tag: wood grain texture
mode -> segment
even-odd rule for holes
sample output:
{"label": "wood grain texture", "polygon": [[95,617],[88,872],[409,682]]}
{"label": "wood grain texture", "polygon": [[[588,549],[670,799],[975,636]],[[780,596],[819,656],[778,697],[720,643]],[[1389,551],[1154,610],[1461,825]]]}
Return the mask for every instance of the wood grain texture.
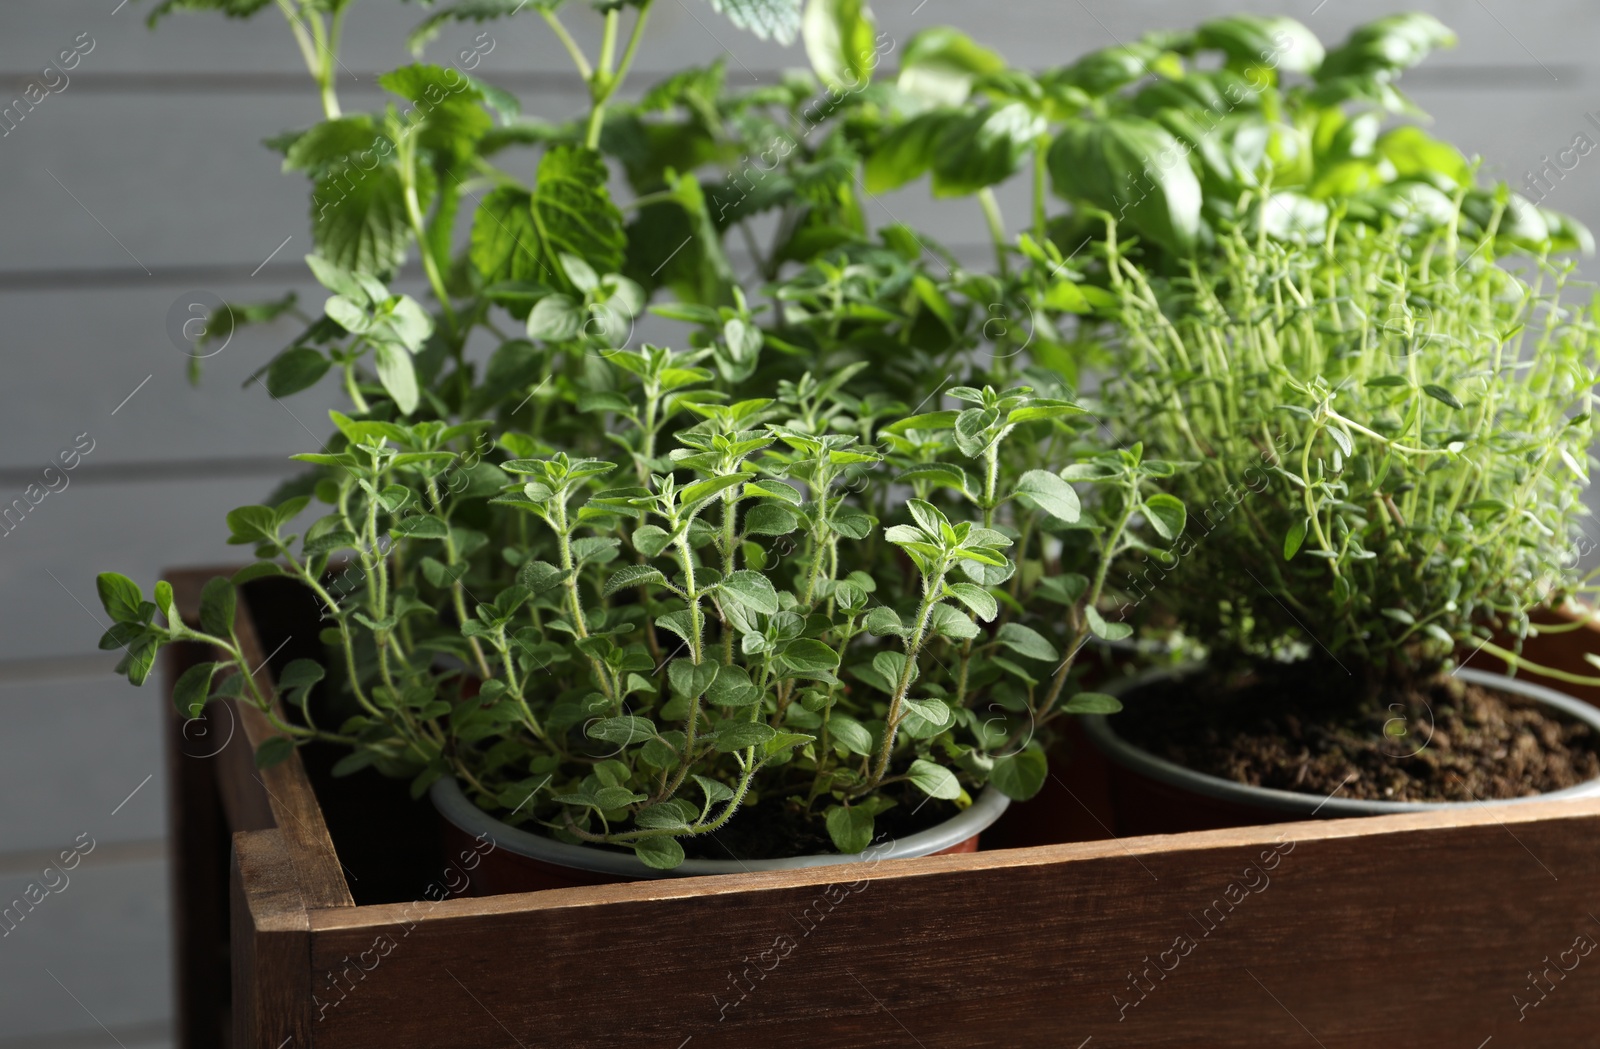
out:
{"label": "wood grain texture", "polygon": [[[319,806],[297,752],[279,764],[263,770],[255,768],[254,751],[266,739],[278,734],[263,714],[251,704],[234,699],[226,702],[237,728],[214,758],[218,787],[231,829],[236,831],[274,829],[280,832],[305,908],[351,907],[353,902]],[[249,608],[248,588],[240,603],[235,628],[243,655],[255,669],[257,684],[270,695],[274,689],[268,659]],[[199,595],[205,581],[217,575],[231,575],[233,568],[185,570],[168,574],[178,606],[187,619],[197,614]]]}
{"label": "wood grain texture", "polygon": [[289,844],[279,830],[241,832],[234,835],[231,885],[232,993],[232,1046],[236,1049],[284,1049],[288,1044],[309,1045],[306,988],[308,941],[306,910]]}
{"label": "wood grain texture", "polygon": [[[218,794],[214,763],[203,759],[205,741],[217,724],[187,722],[176,716],[165,689],[160,696],[169,809],[170,890],[173,918],[175,1041],[178,1049],[202,1049],[219,1044],[227,1030],[230,836]],[[168,685],[191,666],[207,657],[202,645],[171,646],[162,654]],[[183,607],[197,607],[198,594],[190,594],[192,580],[184,577]]]}
{"label": "wood grain texture", "polygon": [[[1600,941],[1595,898],[1600,801],[1560,802],[1064,845],[798,872],[633,884],[417,905],[390,905],[311,914],[313,972],[371,968],[313,1028],[314,1046],[360,1049],[416,1044],[435,1049],[550,1046],[837,1047],[1073,1047],[1286,1046],[1367,1047],[1377,1043],[1470,1048],[1498,1035],[1526,1047],[1587,1045],[1600,1021],[1600,953],[1576,965],[1521,1022],[1513,994],[1538,1001],[1526,973],[1545,969],[1583,933]],[[1187,935],[1187,955],[1171,953]]]}

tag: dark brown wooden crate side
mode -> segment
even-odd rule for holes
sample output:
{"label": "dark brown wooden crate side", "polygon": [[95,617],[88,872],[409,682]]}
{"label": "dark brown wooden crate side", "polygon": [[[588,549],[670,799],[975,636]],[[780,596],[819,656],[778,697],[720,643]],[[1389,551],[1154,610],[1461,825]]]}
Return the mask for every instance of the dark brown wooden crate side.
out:
{"label": "dark brown wooden crate side", "polygon": [[220,800],[213,761],[198,760],[211,749],[205,740],[216,739],[218,724],[205,719],[189,723],[175,716],[170,700],[170,686],[186,669],[209,656],[204,645],[170,646],[164,654],[164,672],[169,686],[160,692],[158,714],[166,728],[164,735],[168,806],[169,886],[173,919],[176,1037],[178,1049],[214,1049],[228,1039],[228,956],[230,834]]}
{"label": "dark brown wooden crate side", "polygon": [[[268,769],[256,769],[253,754],[261,742],[277,733],[265,716],[250,703],[232,700],[228,706],[232,721],[228,743],[206,760],[214,762],[216,781],[232,831],[276,828],[283,833],[284,846],[295,869],[307,908],[354,906],[340,864],[313,791],[298,754]],[[274,684],[266,662],[271,653],[263,651],[247,597],[239,602],[235,629],[243,654],[255,669],[256,682],[270,695]],[[233,568],[182,570],[169,574],[180,611],[191,623],[197,619],[201,591],[206,581],[217,575],[230,575]]]}
{"label": "dark brown wooden crate side", "polygon": [[[1599,939],[1600,801],[1568,801],[1075,844],[810,871],[623,885],[408,906],[388,905],[311,913],[313,986],[329,972],[345,972],[344,994],[310,1025],[318,1049],[680,1047],[1007,1047],[1214,1047],[1319,1044],[1325,1049],[1383,1044],[1472,1049],[1491,1038],[1531,1048],[1588,1045],[1600,1027],[1600,951],[1585,960],[1569,952],[1579,934]],[[1578,963],[1521,1022],[1513,996],[1538,999],[1527,986],[1546,958]]]}
{"label": "dark brown wooden crate side", "polygon": [[232,954],[232,1046],[236,1049],[286,1049],[291,1045],[308,1045],[309,924],[297,871],[285,835],[275,829],[235,833],[230,895]]}

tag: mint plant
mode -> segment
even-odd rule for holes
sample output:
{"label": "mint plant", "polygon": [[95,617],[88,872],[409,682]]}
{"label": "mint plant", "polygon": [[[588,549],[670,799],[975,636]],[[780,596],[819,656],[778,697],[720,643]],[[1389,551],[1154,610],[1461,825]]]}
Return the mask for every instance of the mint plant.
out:
{"label": "mint plant", "polygon": [[[537,17],[562,42],[589,94],[586,110],[561,124],[524,119],[515,98],[489,82],[502,53],[483,37],[458,65],[407,64],[379,79],[391,98],[375,113],[348,112],[336,95],[337,58],[345,1],[279,0],[323,104],[325,120],[267,143],[311,185],[312,273],[330,294],[315,317],[291,300],[232,312],[241,324],[296,315],[305,328],[257,374],[275,398],[335,380],[349,400],[324,447],[296,456],[309,470],[268,501],[229,513],[230,541],[255,552],[251,566],[208,585],[198,625],[182,622],[164,582],[150,599],[115,572],[99,577],[123,674],[141,684],[163,644],[210,644],[216,657],[181,676],[173,698],[186,717],[218,698],[239,698],[265,710],[280,733],[256,755],[266,765],[313,741],[348,748],[337,773],[370,767],[424,790],[447,774],[500,817],[567,840],[628,848],[654,867],[676,867],[689,843],[755,809],[848,853],[866,848],[888,810],[936,799],[962,807],[983,786],[1026,799],[1043,786],[1048,736],[1060,716],[1117,707],[1078,683],[1074,658],[1089,640],[1129,635],[1108,604],[1109,565],[1182,532],[1184,505],[1162,489],[1177,468],[1132,448],[1104,450],[1094,407],[1074,389],[1064,336],[1028,334],[1035,295],[1078,311],[1086,294],[1058,244],[1039,230],[1008,248],[990,186],[1018,157],[977,118],[975,170],[935,177],[938,190],[977,195],[1001,246],[993,273],[968,271],[930,237],[899,225],[870,229],[858,180],[884,127],[940,97],[990,90],[950,56],[983,52],[944,29],[911,42],[898,84],[872,81],[889,47],[863,5],[734,0],[713,3],[741,26],[785,40],[803,35],[816,72],[747,91],[728,91],[720,64],[680,72],[631,99],[624,82],[647,37],[651,3],[603,3],[599,53],[586,53],[560,19],[560,3],[461,3],[433,10],[411,40],[419,50],[452,22]],[[292,662],[278,676],[281,715],[251,678],[232,624],[240,586],[269,575],[295,579],[321,604],[327,658]],[[684,329],[678,348],[637,342],[633,328],[648,311]],[[272,6],[256,0],[179,0],[156,6],[250,16]],[[392,290],[413,252],[432,295],[429,303]],[[761,286],[742,287],[729,260],[730,241],[750,251]]]}

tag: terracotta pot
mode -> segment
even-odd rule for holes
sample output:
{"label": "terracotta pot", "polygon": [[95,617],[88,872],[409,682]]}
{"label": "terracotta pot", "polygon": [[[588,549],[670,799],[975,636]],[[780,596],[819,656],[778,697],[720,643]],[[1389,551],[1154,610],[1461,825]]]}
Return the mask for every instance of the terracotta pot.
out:
{"label": "terracotta pot", "polygon": [[[1363,800],[1257,787],[1191,770],[1133,745],[1115,733],[1112,715],[1087,715],[1080,719],[1092,743],[1111,761],[1111,785],[1118,832],[1124,835],[1169,833],[1310,819],[1362,816],[1471,807],[1485,802],[1408,802]],[[1464,667],[1455,674],[1469,683],[1532,699],[1600,731],[1600,709],[1541,685]],[[1497,800],[1491,804],[1516,804],[1529,801],[1600,796],[1600,778],[1568,788],[1527,798]],[[1163,670],[1118,682],[1106,691],[1124,695],[1155,682],[1180,676],[1180,671]]]}
{"label": "terracotta pot", "polygon": [[566,843],[503,823],[477,807],[451,777],[436,780],[429,795],[441,816],[447,848],[451,855],[478,842],[492,842],[493,849],[478,848],[482,858],[470,875],[470,894],[479,896],[652,879],[793,869],[911,857],[976,852],[979,847],[979,833],[994,823],[1011,803],[994,788],[984,789],[970,808],[928,830],[869,848],[862,855],[826,854],[777,859],[721,860],[691,859],[669,872],[650,868],[626,850]]}

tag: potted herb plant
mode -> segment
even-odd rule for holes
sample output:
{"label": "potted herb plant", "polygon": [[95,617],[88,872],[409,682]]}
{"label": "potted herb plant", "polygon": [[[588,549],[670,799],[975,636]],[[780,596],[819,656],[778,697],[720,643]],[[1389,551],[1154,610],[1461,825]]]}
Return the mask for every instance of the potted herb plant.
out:
{"label": "potted herb plant", "polygon": [[[1220,238],[1217,257],[1171,280],[1153,279],[1120,256],[1114,236],[1104,244],[1120,321],[1119,382],[1107,395],[1114,417],[1155,451],[1186,463],[1169,485],[1193,509],[1190,528],[1170,550],[1124,563],[1112,576],[1126,602],[1161,609],[1207,654],[1202,667],[1124,686],[1131,711],[1087,726],[1105,751],[1145,780],[1130,788],[1145,798],[1189,791],[1189,805],[1144,814],[1143,826],[1238,818],[1240,804],[1255,822],[1266,813],[1344,815],[1483,801],[1600,793],[1600,711],[1538,683],[1461,668],[1461,659],[1481,650],[1554,683],[1586,679],[1521,658],[1517,639],[1563,627],[1535,627],[1529,616],[1591,590],[1577,564],[1590,450],[1600,429],[1593,403],[1600,337],[1590,309],[1569,305],[1575,264],[1551,259],[1549,238],[1533,243],[1503,189],[1491,214],[1475,220],[1463,185],[1440,222],[1341,222],[1343,204],[1300,244],[1238,229]],[[1517,268],[1500,259],[1501,249],[1517,251]]]}
{"label": "potted herb plant", "polygon": [[[996,318],[1011,293],[1000,276],[968,272],[926,252],[923,237],[899,225],[874,235],[862,219],[848,115],[867,105],[875,48],[869,14],[855,5],[812,4],[804,34],[820,77],[728,93],[719,66],[682,72],[628,103],[617,94],[645,35],[651,4],[606,4],[599,55],[584,54],[551,5],[527,5],[569,49],[592,104],[564,125],[527,121],[484,69],[408,64],[379,78],[395,99],[373,114],[345,111],[333,83],[344,3],[286,0],[282,6],[316,85],[326,119],[268,143],[313,183],[311,272],[329,293],[319,312],[302,313],[292,296],[268,308],[232,309],[231,323],[299,315],[305,330],[258,373],[274,398],[337,380],[349,399],[324,447],[295,457],[312,468],[268,502],[229,513],[230,542],[254,549],[255,563],[206,587],[198,625],[183,622],[166,582],[147,598],[125,575],[101,574],[99,594],[114,623],[101,645],[126,650],[119,670],[140,685],[164,644],[200,641],[217,654],[173,683],[173,701],[185,717],[226,698],[257,705],[280,731],[255,756],[265,766],[314,741],[349,749],[336,774],[370,767],[428,793],[458,833],[488,832],[521,866],[504,887],[848,861],[877,841],[880,857],[968,848],[1011,799],[1033,796],[1046,778],[1043,741],[1058,716],[1117,709],[1117,700],[1081,689],[1072,661],[1089,637],[1126,634],[1099,614],[1109,566],[1153,524],[1158,538],[1182,529],[1183,505],[1157,489],[1171,465],[1101,448],[1071,389]],[[239,588],[267,575],[296,579],[320,604],[327,659],[290,662],[271,696],[252,679],[234,626]],[[736,21],[783,38],[800,31],[799,6],[729,3]],[[766,287],[746,290],[734,279],[725,244],[735,227],[748,236]],[[639,341],[633,329],[647,308],[690,329],[682,351]],[[413,40],[419,47],[447,21],[516,12],[465,4],[433,13]],[[394,290],[413,251],[433,305]],[[768,210],[779,215],[769,246],[757,245],[747,219]],[[180,4],[156,8],[209,6],[248,16],[265,4]],[[481,339],[494,347],[482,365],[467,350]],[[632,194],[611,196],[613,170]]]}

